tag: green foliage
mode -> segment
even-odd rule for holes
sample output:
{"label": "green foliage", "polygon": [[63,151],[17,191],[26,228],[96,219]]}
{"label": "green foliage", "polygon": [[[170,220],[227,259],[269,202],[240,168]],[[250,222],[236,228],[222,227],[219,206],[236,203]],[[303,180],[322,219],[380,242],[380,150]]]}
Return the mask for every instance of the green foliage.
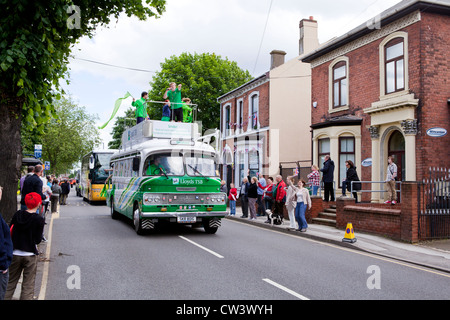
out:
{"label": "green foliage", "polygon": [[57,119],[52,119],[46,126],[45,132],[42,137],[43,153],[43,160],[51,162],[51,171],[58,175],[67,171],[73,167],[84,155],[93,150],[94,147],[100,143],[99,131],[95,125],[95,121],[99,117],[88,114],[85,108],[78,106],[70,99],[63,98],[59,102],[55,104]]}
{"label": "green foliage", "polygon": [[[203,129],[213,129],[219,127],[220,117],[220,107],[217,98],[251,80],[252,78],[249,72],[245,71],[238,67],[237,63],[224,59],[213,53],[193,54],[187,53],[183,53],[179,56],[173,56],[166,60],[161,65],[161,71],[156,74],[150,84],[149,99],[155,101],[162,101],[165,90],[169,87],[169,82],[175,82],[182,85],[182,98],[186,97],[191,99],[192,103],[198,105],[198,113],[197,120],[202,121],[203,125]],[[152,104],[148,111],[151,119],[160,119],[162,112],[162,104]]]}
{"label": "green foliage", "polygon": [[0,0],[1,14],[0,19],[0,92],[3,93],[0,107],[6,104],[6,98],[13,96],[19,97],[20,108],[22,115],[22,124],[28,128],[36,130],[42,133],[45,125],[51,117],[56,117],[55,110],[52,105],[54,101],[60,99],[63,92],[59,83],[61,79],[67,79],[68,70],[67,65],[72,46],[83,36],[92,37],[96,28],[109,23],[112,18],[118,19],[119,15],[123,12],[128,16],[135,16],[142,20],[152,17],[157,17],[165,11],[165,0],[148,0],[144,2],[140,0],[81,0],[74,2],[66,0],[38,1],[16,0]]}

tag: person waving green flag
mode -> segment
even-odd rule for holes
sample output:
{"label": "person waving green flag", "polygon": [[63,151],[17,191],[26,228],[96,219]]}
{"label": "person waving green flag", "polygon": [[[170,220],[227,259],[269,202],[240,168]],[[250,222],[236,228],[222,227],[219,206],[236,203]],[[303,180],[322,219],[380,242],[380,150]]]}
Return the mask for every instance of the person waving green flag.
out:
{"label": "person waving green flag", "polygon": [[112,114],[109,120],[102,126],[98,127],[100,129],[104,129],[115,116],[119,109],[121,105],[122,101],[132,96],[128,91],[123,98],[120,98],[116,100],[114,109]]}

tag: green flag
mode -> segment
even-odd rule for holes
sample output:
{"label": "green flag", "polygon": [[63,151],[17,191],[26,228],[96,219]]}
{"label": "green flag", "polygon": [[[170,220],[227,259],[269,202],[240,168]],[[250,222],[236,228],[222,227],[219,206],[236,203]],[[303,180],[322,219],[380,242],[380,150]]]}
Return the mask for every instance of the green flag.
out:
{"label": "green flag", "polygon": [[104,129],[115,116],[119,109],[123,100],[126,99],[132,95],[128,92],[127,92],[123,98],[120,98],[116,100],[114,109],[110,119],[102,126],[98,127],[100,129]]}

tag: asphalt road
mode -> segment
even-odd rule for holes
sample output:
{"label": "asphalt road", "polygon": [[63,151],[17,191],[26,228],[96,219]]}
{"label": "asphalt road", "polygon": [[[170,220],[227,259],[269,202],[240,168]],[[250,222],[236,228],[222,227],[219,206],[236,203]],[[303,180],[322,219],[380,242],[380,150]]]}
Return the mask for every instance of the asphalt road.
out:
{"label": "asphalt road", "polygon": [[183,226],[139,237],[127,220],[112,220],[106,205],[89,205],[73,194],[69,196],[68,205],[61,207],[59,216],[54,217],[51,228],[50,258],[44,271],[43,280],[44,294],[39,295],[46,300],[249,300],[259,301],[282,300],[373,300],[403,300],[450,299],[450,275],[331,244],[318,242],[225,219],[215,235],[207,235],[203,230]]}

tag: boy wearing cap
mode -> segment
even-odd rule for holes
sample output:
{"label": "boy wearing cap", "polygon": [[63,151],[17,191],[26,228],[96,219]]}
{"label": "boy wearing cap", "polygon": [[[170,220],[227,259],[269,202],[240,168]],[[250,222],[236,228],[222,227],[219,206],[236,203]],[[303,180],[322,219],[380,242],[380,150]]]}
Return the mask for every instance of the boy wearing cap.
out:
{"label": "boy wearing cap", "polygon": [[13,244],[13,257],[11,265],[9,269],[9,281],[5,296],[5,300],[11,300],[21,274],[23,273],[22,287],[20,300],[33,300],[34,292],[37,263],[37,256],[39,253],[37,249],[37,244],[41,243],[44,226],[44,219],[36,213],[42,202],[41,196],[35,192],[31,192],[25,196],[25,203],[28,210],[20,210],[15,213],[11,221],[12,231],[11,235]]}

